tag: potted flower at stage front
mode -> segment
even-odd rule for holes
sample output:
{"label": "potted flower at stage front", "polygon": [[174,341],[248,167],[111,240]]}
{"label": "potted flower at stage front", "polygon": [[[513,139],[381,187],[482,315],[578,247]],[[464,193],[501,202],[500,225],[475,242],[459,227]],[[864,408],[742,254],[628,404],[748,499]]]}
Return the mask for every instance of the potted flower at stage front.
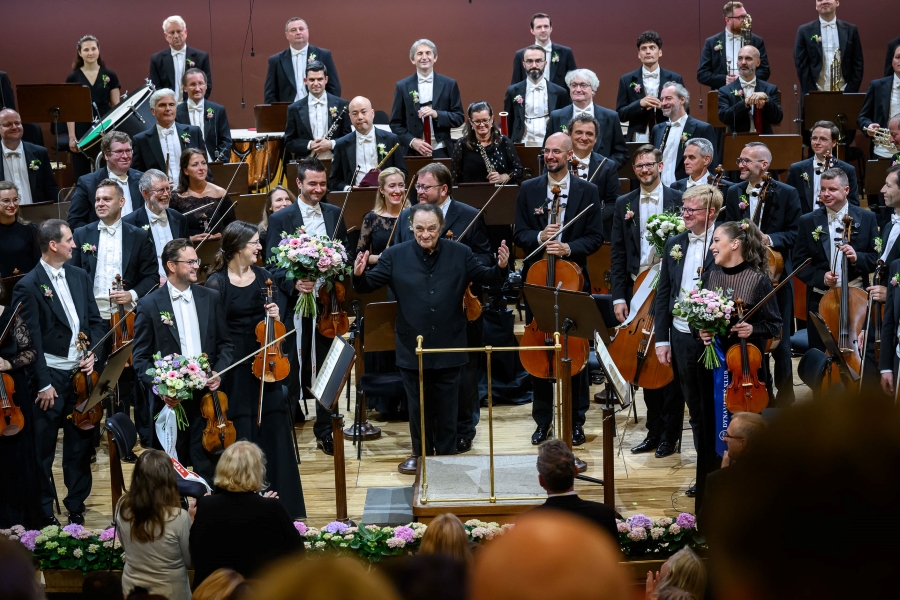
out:
{"label": "potted flower at stage front", "polygon": [[[152,378],[152,392],[162,398],[167,398],[184,401],[193,399],[193,392],[204,389],[207,385],[207,373],[209,368],[208,357],[204,354],[198,357],[186,357],[182,355],[173,354],[162,357],[158,351],[153,357],[153,367],[147,370],[146,374]],[[187,429],[188,423],[186,413],[181,402],[172,409],[175,413],[178,429],[183,430]]]}
{"label": "potted flower at stage front", "polygon": [[[688,291],[684,299],[675,304],[672,315],[685,319],[690,327],[699,330],[705,330],[717,336],[726,335],[731,318],[735,310],[731,289],[724,293],[722,289],[703,289],[699,283],[693,290]],[[706,345],[700,360],[708,370],[722,366],[717,351],[718,339]]]}
{"label": "potted flower at stage front", "polygon": [[[282,231],[282,239],[272,251],[274,255],[268,261],[278,267],[286,270],[285,278],[289,280],[314,280],[331,290],[335,281],[342,281],[352,273],[352,264],[348,263],[346,251],[341,241],[324,236],[306,234],[305,228],[299,227],[294,235]],[[295,312],[303,316],[313,316],[315,312],[315,293],[301,293],[298,299]]]}

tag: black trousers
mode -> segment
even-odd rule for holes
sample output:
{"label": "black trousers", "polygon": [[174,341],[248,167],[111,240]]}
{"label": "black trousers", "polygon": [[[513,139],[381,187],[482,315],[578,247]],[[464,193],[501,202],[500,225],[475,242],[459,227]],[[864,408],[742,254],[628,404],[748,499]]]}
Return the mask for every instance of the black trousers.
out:
{"label": "black trousers", "polygon": [[52,468],[55,456],[58,433],[61,426],[63,430],[63,452],[62,465],[64,481],[67,491],[64,503],[69,512],[83,513],[85,509],[84,501],[90,494],[92,486],[92,477],[90,462],[93,435],[93,431],[83,431],[74,426],[72,420],[67,418],[72,412],[76,404],[72,383],[71,371],[48,368],[51,383],[57,394],[53,404],[45,411],[35,404],[34,411],[35,437],[40,476],[41,506],[44,517],[52,517],[55,491],[51,482]]}
{"label": "black trousers", "polygon": [[699,362],[704,350],[703,342],[694,338],[692,334],[684,333],[672,328],[670,338],[675,380],[679,387],[688,409],[694,444],[697,455],[697,465],[695,507],[695,513],[699,512],[704,496],[706,476],[720,466],[721,459],[716,452],[715,400],[712,371],[706,368]]}
{"label": "black trousers", "polygon": [[[480,420],[480,402],[478,386],[484,353],[480,352],[470,352],[468,356],[468,362],[460,368],[460,378],[457,423],[457,436],[471,440],[476,436],[476,427]],[[483,330],[484,326],[483,317],[480,317],[474,321],[467,323],[467,343],[469,347],[478,347],[483,346]]]}
{"label": "black trousers", "polygon": [[[426,455],[456,455],[456,438],[460,373],[460,366],[440,369],[423,369],[424,382],[425,436]],[[413,456],[419,456],[421,452],[421,420],[419,374],[418,370],[399,368],[407,398]]]}

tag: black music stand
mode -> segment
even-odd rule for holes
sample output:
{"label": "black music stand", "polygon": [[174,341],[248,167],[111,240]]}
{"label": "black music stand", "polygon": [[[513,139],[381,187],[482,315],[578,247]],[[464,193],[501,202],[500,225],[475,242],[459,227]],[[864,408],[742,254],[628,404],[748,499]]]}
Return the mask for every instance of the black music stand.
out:
{"label": "black music stand", "polygon": [[89,399],[75,408],[80,412],[86,412],[98,403],[105,399],[112,401],[115,395],[117,383],[126,365],[131,358],[132,352],[132,341],[130,340],[110,355]]}
{"label": "black music stand", "polygon": [[809,312],[810,319],[825,347],[828,360],[826,372],[833,363],[838,366],[842,379],[845,383],[845,387],[849,389],[845,382],[856,382],[860,380],[860,374],[856,373],[847,363],[838,347],[830,330],[819,313],[815,312]]}
{"label": "black music stand", "polygon": [[[605,333],[605,323],[593,297],[589,293],[564,290],[530,284],[524,284],[525,296],[540,329],[546,332],[560,332],[563,337],[563,348],[564,356],[561,360],[562,398],[562,422],[560,428],[562,437],[571,450],[572,446],[572,399],[571,394],[572,360],[566,353],[568,336],[592,339],[596,331],[601,330]],[[588,465],[576,457],[576,462],[579,472],[585,470]]]}

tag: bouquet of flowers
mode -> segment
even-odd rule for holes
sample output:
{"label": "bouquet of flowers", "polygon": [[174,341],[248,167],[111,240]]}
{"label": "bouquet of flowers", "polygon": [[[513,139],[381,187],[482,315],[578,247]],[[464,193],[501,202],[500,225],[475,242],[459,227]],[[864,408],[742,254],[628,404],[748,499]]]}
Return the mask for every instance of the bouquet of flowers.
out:
{"label": "bouquet of flowers", "polygon": [[662,257],[665,246],[669,238],[684,232],[686,230],[682,216],[674,213],[662,213],[649,216],[647,221],[645,238],[652,246],[657,257]]}
{"label": "bouquet of flowers", "polygon": [[[171,397],[182,401],[191,399],[194,391],[204,389],[207,384],[207,374],[209,367],[207,356],[203,354],[199,357],[190,357],[174,354],[163,357],[159,352],[153,355],[154,361],[153,366],[145,373],[153,378],[152,392],[159,396]],[[186,414],[180,403],[174,409],[179,429],[184,430],[188,425]]]}
{"label": "bouquet of flowers", "polygon": [[[344,277],[352,274],[352,264],[348,263],[347,253],[341,241],[324,236],[310,235],[305,232],[305,228],[299,227],[295,234],[282,233],[282,238],[278,245],[272,249],[274,255],[269,262],[286,271],[285,279],[323,279],[330,290],[335,279],[343,281]],[[301,293],[297,302],[295,311],[303,316],[310,316],[314,314],[315,304],[315,297],[313,293]]]}
{"label": "bouquet of flowers", "polygon": [[[725,292],[720,288],[715,290],[704,289],[699,285],[692,290],[688,292],[684,299],[676,303],[673,309],[673,315],[685,319],[691,327],[700,330],[706,330],[718,335],[722,335],[726,333],[732,315],[735,311],[734,303],[732,299],[733,291],[729,289]],[[711,369],[719,367],[720,363],[713,344],[708,344],[705,348],[701,360],[706,368]]]}

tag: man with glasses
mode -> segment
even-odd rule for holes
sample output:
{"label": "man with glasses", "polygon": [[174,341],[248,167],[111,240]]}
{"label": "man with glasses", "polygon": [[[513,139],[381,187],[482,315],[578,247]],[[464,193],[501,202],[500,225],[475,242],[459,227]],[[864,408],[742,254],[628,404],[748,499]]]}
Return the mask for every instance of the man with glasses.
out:
{"label": "man with glasses", "polygon": [[[528,256],[543,243],[546,253],[577,264],[584,275],[584,291],[590,292],[591,286],[587,268],[587,257],[597,251],[603,243],[601,206],[598,188],[569,172],[569,163],[573,157],[572,140],[565,134],[560,132],[549,135],[544,146],[543,155],[546,172],[541,176],[527,180],[521,185],[517,201],[515,242]],[[553,413],[553,387],[550,381],[531,376],[534,392],[533,413],[536,429],[531,439],[533,445],[538,445],[549,437]],[[586,441],[583,428],[589,403],[589,376],[586,368],[572,376],[572,445],[581,445]],[[559,217],[554,224],[550,223],[555,187],[559,188]],[[539,252],[523,265],[523,277],[536,261],[544,258],[544,252]],[[560,229],[585,210],[584,214],[559,236]],[[531,322],[533,315],[530,306],[526,305],[526,322]]]}
{"label": "man with glasses", "polygon": [[[216,391],[222,383],[216,374],[232,364],[234,345],[227,326],[224,304],[220,301],[219,292],[196,284],[200,262],[192,243],[187,238],[178,238],[167,243],[161,256],[168,280],[166,284],[150,293],[138,302],[135,317],[135,338],[133,344],[133,366],[147,389],[153,388],[152,377],[146,374],[153,366],[153,355],[158,352],[163,356],[175,354],[193,358],[205,353],[208,357],[211,373],[206,385],[209,391]],[[203,449],[202,440],[206,422],[200,414],[200,399],[204,391],[194,392],[194,398],[183,403],[179,400],[149,394],[151,415],[156,415],[161,409],[163,403],[171,409],[182,403],[188,422],[187,430],[177,430],[175,444],[175,458],[212,484],[214,472],[214,456]],[[154,435],[154,447],[162,448],[161,441]],[[161,432],[161,426],[157,424],[156,433]]]}
{"label": "man with glasses", "polygon": [[[374,111],[368,98],[359,96],[352,99],[348,106],[349,120],[354,130],[337,139],[334,146],[329,182],[329,189],[334,190],[349,190],[351,186],[358,186],[368,174],[379,166],[394,146],[401,142],[399,137],[390,131],[386,131],[374,127]],[[401,146],[381,165],[382,169],[395,167],[407,174],[403,150]],[[377,185],[377,179],[373,185]]]}
{"label": "man with glasses", "polygon": [[20,205],[45,202],[58,202],[58,187],[52,170],[48,151],[43,147],[23,141],[24,130],[19,114],[13,110],[4,109],[0,111],[0,151],[2,155],[0,162],[0,180],[10,181],[16,184],[19,190]]}
{"label": "man with glasses", "polygon": [[158,269],[161,285],[165,282],[166,273],[161,258],[163,250],[166,244],[173,239],[188,238],[188,228],[187,219],[179,212],[169,208],[170,198],[172,187],[165,173],[152,168],[140,177],[140,193],[145,203],[143,207],[130,213],[123,218],[123,222],[136,226],[149,232],[158,260]]}
{"label": "man with glasses", "polygon": [[[752,220],[760,229],[765,244],[781,254],[784,260],[784,274],[792,272],[792,251],[797,238],[801,207],[797,191],[794,187],[773,181],[768,187],[768,193],[764,203],[760,205],[759,196],[764,176],[767,172],[772,160],[771,152],[766,145],[760,142],[751,142],[744,147],[736,163],[740,171],[741,182],[733,186],[728,190],[724,209],[720,215],[720,221]],[[772,353],[775,362],[774,383],[778,391],[777,400],[778,406],[786,406],[794,402],[793,381],[790,342],[791,326],[793,319],[793,303],[792,286],[786,284],[776,295],[783,321],[782,338],[779,345]]]}
{"label": "man with glasses", "polygon": [[94,202],[98,185],[102,180],[113,179],[118,183],[126,200],[121,211],[123,218],[141,207],[144,203],[140,188],[141,172],[131,168],[133,155],[131,139],[128,134],[120,131],[110,131],[104,135],[101,141],[101,148],[107,165],[94,172],[80,177],[71,197],[67,220],[73,231],[85,225],[98,221],[98,217],[94,210]]}
{"label": "man with glasses", "polygon": [[[663,185],[661,178],[663,167],[661,151],[649,144],[637,148],[632,160],[633,171],[640,184],[638,188],[617,199],[613,219],[611,246],[611,283],[614,313],[618,322],[623,323],[640,308],[639,303],[629,306],[638,291],[634,289],[634,282],[640,273],[652,269],[658,272],[660,260],[646,236],[648,218],[657,214],[680,211],[682,203],[682,194]],[[681,438],[684,402],[675,381],[660,389],[642,391],[647,409],[647,436],[641,443],[631,449],[632,453],[655,452],[656,457],[661,458],[673,454]],[[648,273],[642,285],[648,287],[655,277],[655,273]],[[647,352],[654,352],[654,348],[648,348]]]}
{"label": "man with glasses", "polygon": [[759,50],[752,46],[745,46],[737,53],[739,77],[727,85],[718,89],[718,117],[728,128],[730,132],[744,133],[773,134],[772,125],[780,124],[784,118],[779,99],[779,93],[777,87],[759,78],[757,72],[761,62]]}
{"label": "man with glasses", "polygon": [[151,56],[149,78],[157,90],[164,88],[175,90],[177,102],[181,102],[187,99],[187,94],[182,85],[183,74],[189,69],[194,68],[200,69],[206,74],[207,86],[204,98],[209,98],[212,88],[211,68],[208,53],[186,46],[187,34],[186,22],[176,14],[165,19],[162,26],[165,38],[169,47]]}
{"label": "man with glasses", "polygon": [[[743,3],[729,1],[724,6],[723,11],[726,30],[706,39],[697,72],[698,82],[713,89],[718,89],[735,81],[738,77],[738,66],[737,55],[743,44],[741,38],[741,25],[748,15]],[[758,49],[760,57],[760,65],[756,75],[763,81],[769,80],[770,68],[764,42],[760,36],[752,33],[750,45]]]}
{"label": "man with glasses", "polygon": [[551,112],[572,103],[566,89],[545,79],[546,58],[544,49],[536,44],[525,48],[523,56],[523,65],[528,78],[507,87],[504,103],[504,111],[511,115],[512,121],[509,131],[509,138],[516,143],[523,142],[527,146],[540,146],[548,132],[548,118]]}

